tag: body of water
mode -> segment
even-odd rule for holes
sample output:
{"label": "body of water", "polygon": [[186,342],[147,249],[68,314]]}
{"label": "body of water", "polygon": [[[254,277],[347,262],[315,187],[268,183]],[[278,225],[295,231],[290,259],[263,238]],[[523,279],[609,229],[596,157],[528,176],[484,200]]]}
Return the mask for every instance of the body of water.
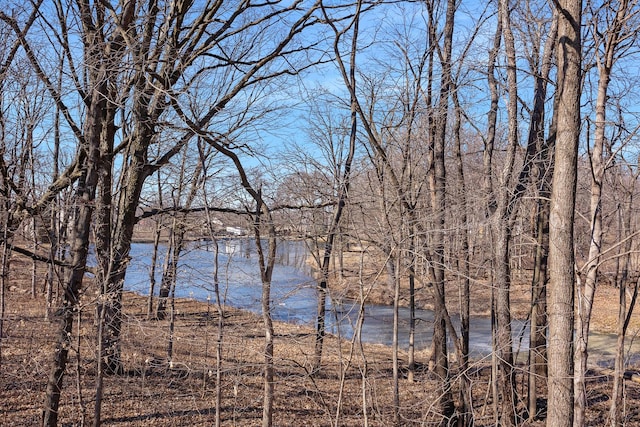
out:
{"label": "body of water", "polygon": [[[316,319],[316,282],[311,276],[311,270],[306,262],[308,251],[303,241],[282,241],[278,243],[277,261],[272,280],[272,316],[274,320],[313,325]],[[218,276],[221,298],[225,304],[238,308],[260,313],[262,288],[253,239],[234,238],[218,240],[219,266]],[[175,296],[215,302],[213,281],[215,246],[212,242],[193,242],[185,249],[179,265]],[[365,320],[362,332],[362,341],[391,345],[393,337],[393,306],[366,304],[365,309]],[[134,243],[131,250],[132,261],[127,271],[125,288],[144,295],[149,293],[149,276],[153,245],[148,243]],[[331,301],[327,302],[327,331],[349,339],[353,336],[359,307],[350,301]],[[472,357],[482,357],[490,355],[492,350],[491,321],[486,317],[475,316],[471,318],[470,345]],[[591,334],[590,339],[591,362],[610,367],[614,356],[616,337],[611,334]],[[430,347],[433,327],[433,311],[417,309],[417,315],[415,343],[417,349]],[[515,320],[512,325],[514,340],[514,350],[525,354],[528,347],[529,329],[523,321]],[[409,331],[409,309],[400,308],[399,346],[407,348]],[[167,247],[161,245],[156,268],[156,296],[161,281],[162,267]],[[638,359],[638,353],[631,353],[632,359]],[[453,318],[454,324],[458,324],[458,318]],[[633,342],[634,349],[639,346]]]}

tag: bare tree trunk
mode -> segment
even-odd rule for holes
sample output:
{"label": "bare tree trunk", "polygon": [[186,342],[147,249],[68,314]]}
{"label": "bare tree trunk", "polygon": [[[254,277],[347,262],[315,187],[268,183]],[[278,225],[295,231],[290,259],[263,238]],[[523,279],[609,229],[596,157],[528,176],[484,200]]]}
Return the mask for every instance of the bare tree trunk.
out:
{"label": "bare tree trunk", "polygon": [[542,54],[530,60],[530,67],[534,75],[534,88],[533,105],[528,132],[527,150],[515,196],[519,197],[524,191],[524,177],[534,175],[533,182],[537,184],[539,196],[537,203],[535,232],[537,243],[534,259],[534,271],[532,281],[531,316],[529,350],[528,405],[529,419],[533,422],[537,413],[537,385],[546,375],[546,290],[548,249],[549,243],[548,232],[550,185],[549,178],[552,144],[545,142],[544,130],[546,113],[545,106],[549,76],[553,63],[557,33],[557,13],[554,12],[543,50],[538,47],[534,51]]}
{"label": "bare tree trunk", "polygon": [[[173,354],[175,323],[175,294],[177,283],[178,268],[185,245],[185,235],[187,231],[187,213],[174,213],[169,239],[169,246],[167,250],[167,262],[163,271],[158,308],[156,314],[157,319],[164,319],[167,300],[169,304],[169,337],[167,351],[168,362],[172,362]],[[191,175],[187,173],[187,153],[183,154],[175,197],[173,204],[176,209],[181,207],[188,211],[191,207],[201,183],[201,174],[204,169],[202,158]],[[180,205],[184,189],[187,185],[186,179],[190,179],[190,187],[183,206]]]}
{"label": "bare tree trunk", "polygon": [[171,368],[173,365],[172,363],[174,354],[173,351],[175,332],[175,314],[176,316],[175,301],[176,277],[174,274],[172,282],[169,298],[169,332],[167,348],[167,359]]}
{"label": "bare tree trunk", "polygon": [[[81,179],[76,190],[79,207],[75,217],[72,231],[70,251],[72,255],[71,265],[64,283],[62,306],[60,312],[60,327],[52,365],[47,384],[43,413],[43,425],[53,427],[57,425],[58,411],[64,373],[66,368],[73,330],[73,317],[79,303],[80,291],[85,270],[89,246],[90,226],[92,217],[97,180],[97,167],[99,142],[97,136],[100,132],[90,132],[94,126],[99,130],[99,108],[95,106],[87,121],[88,135],[94,134],[94,138],[87,137],[88,146],[84,147],[86,155],[86,165]],[[96,93],[92,105],[97,105],[95,101]]]}
{"label": "bare tree trunk", "polygon": [[161,234],[162,226],[162,222],[159,218],[156,223],[156,227],[154,231],[154,235],[153,248],[151,259],[151,263],[149,271],[149,291],[147,305],[147,318],[150,319],[153,317],[153,313],[154,297],[156,281],[155,275],[156,275]]}
{"label": "bare tree trunk", "polygon": [[[275,369],[273,360],[274,354],[274,331],[271,313],[271,284],[276,256],[277,243],[275,226],[270,209],[263,198],[261,189],[257,189],[251,184],[241,161],[237,154],[218,140],[203,135],[203,140],[214,149],[232,161],[239,175],[241,185],[256,203],[256,211],[247,213],[253,217],[253,225],[254,235],[258,257],[258,265],[260,270],[262,287],[261,305],[265,334],[264,359],[264,385],[263,406],[262,427],[269,427],[273,424],[274,384]],[[262,235],[263,228],[267,231],[266,241],[267,247],[265,251]]]}
{"label": "bare tree trunk", "polygon": [[500,402],[498,406],[498,421],[501,425],[508,426],[515,425],[515,407],[516,397],[511,322],[510,296],[511,274],[510,268],[511,216],[515,202],[512,198],[510,184],[514,171],[514,164],[518,142],[518,128],[516,58],[514,40],[509,13],[508,0],[499,0],[499,16],[507,61],[508,109],[508,130],[507,151],[500,190],[497,196],[497,205],[493,220],[494,277],[496,321],[496,339],[498,362],[498,389],[500,396]]}
{"label": "bare tree trunk", "polygon": [[[434,315],[434,330],[433,337],[435,357],[435,371],[440,380],[439,405],[442,415],[441,425],[445,426],[451,423],[455,411],[450,383],[446,325],[447,314],[445,288],[445,261],[444,252],[446,196],[445,139],[450,98],[453,83],[451,69],[452,65],[451,61],[456,4],[455,0],[448,0],[443,35],[443,46],[440,58],[442,69],[440,88],[440,97],[437,109],[438,113],[432,131],[432,146],[430,151],[432,170],[429,176],[429,184],[431,195],[431,206],[434,219],[432,263],[432,275],[435,292]],[[430,40],[436,43],[433,4],[427,2],[430,19]]]}
{"label": "bare tree trunk", "polygon": [[[487,223],[485,230],[488,240],[492,246],[491,251],[486,251],[482,263],[486,264],[488,280],[493,285],[495,258],[490,254],[494,252],[493,243],[493,231],[489,220],[496,211],[496,197],[493,184],[493,168],[492,164],[496,135],[496,128],[499,96],[497,80],[495,74],[496,63],[502,39],[502,19],[497,19],[493,46],[489,54],[487,73],[488,84],[490,92],[490,107],[487,118],[487,135],[484,140],[483,161],[483,191],[486,198],[486,207],[485,216]],[[497,368],[497,352],[492,350],[491,365],[491,391],[494,415],[497,423],[499,398],[497,384],[498,373]],[[495,291],[491,285],[491,301],[490,305],[491,315],[491,336],[492,348],[496,350],[496,328]]]}
{"label": "bare tree trunk", "polygon": [[[349,372],[354,360],[354,356],[357,348],[362,358],[363,365],[360,370],[362,381],[361,385],[362,389],[362,405],[363,417],[362,415],[363,426],[368,426],[368,412],[366,391],[367,363],[362,344],[362,327],[364,320],[364,314],[366,297],[364,292],[362,280],[359,284],[359,305],[357,318],[354,328],[354,332],[350,342],[349,351],[346,362],[340,364],[340,379],[339,394],[336,407],[335,426],[341,425],[340,418],[342,410],[342,404],[345,394],[345,385]],[[362,272],[362,264],[360,267],[360,276]]]}
{"label": "bare tree trunk", "polygon": [[[616,259],[616,273],[615,282],[618,288],[619,296],[616,351],[614,362],[614,372],[609,418],[608,422],[611,427],[622,426],[624,419],[624,405],[625,343],[626,334],[632,314],[634,310],[640,285],[640,278],[635,280],[631,301],[627,304],[627,296],[631,258],[632,240],[627,238],[622,248],[618,249],[619,255]],[[634,188],[638,175],[637,171],[633,177],[634,181],[630,188],[625,188],[624,209],[618,204],[617,242],[621,242],[632,233],[631,226]]]}
{"label": "bare tree trunk", "polygon": [[169,310],[169,323],[170,331],[168,352],[169,358],[172,353],[172,330],[174,326],[173,320],[175,287],[177,280],[178,266],[182,252],[184,248],[184,219],[180,219],[174,218],[172,227],[169,238],[168,257],[168,261],[162,275],[159,303],[156,312],[156,317],[159,321],[165,318],[167,309]]}
{"label": "bare tree trunk", "polygon": [[455,139],[454,152],[456,163],[456,178],[458,182],[458,191],[456,197],[460,205],[459,224],[461,245],[458,258],[457,267],[459,282],[461,334],[459,338],[461,350],[458,355],[460,374],[458,404],[458,427],[473,425],[473,399],[470,379],[467,373],[469,366],[470,311],[470,251],[467,213],[468,209],[466,196],[467,192],[465,181],[464,164],[462,154],[462,139],[461,135],[462,115],[462,109],[460,105],[457,90],[454,90],[452,96],[455,108],[455,116],[454,135]]}
{"label": "bare tree trunk", "polygon": [[[330,263],[334,249],[334,242],[340,231],[340,223],[347,201],[349,192],[352,161],[354,157],[357,138],[357,107],[356,100],[352,93],[350,105],[351,128],[349,138],[349,149],[346,157],[338,194],[338,202],[327,235],[321,267],[321,277],[318,286],[318,294],[315,349],[312,372],[319,372],[321,364],[325,331],[327,288]],[[356,88],[356,56],[359,30],[360,4],[358,2],[353,21],[353,33],[350,56],[348,78],[351,86]]]}
{"label": "bare tree trunk", "polygon": [[[7,245],[7,237],[8,239],[6,223],[5,220],[3,235],[3,240],[0,246],[0,320],[0,367],[2,367],[2,361],[4,330],[4,321],[6,310],[6,289],[7,277],[9,272],[9,268],[8,264],[10,251]],[[8,218],[7,214],[4,218]]]}
{"label": "bare tree trunk", "polygon": [[534,272],[532,280],[532,299],[529,354],[528,409],[529,413],[529,419],[533,420],[537,414],[537,385],[547,378],[547,295],[549,242],[549,224],[551,192],[557,122],[557,115],[553,113],[548,140],[544,138],[543,129],[545,113],[544,103],[546,97],[548,78],[551,69],[558,36],[558,11],[554,9],[550,33],[545,43],[540,72],[536,77],[536,88],[534,98],[534,110],[529,131],[529,139],[528,146],[535,143],[537,157],[534,162],[536,177],[535,181],[539,189],[539,197],[537,201],[536,226],[536,232],[537,244],[534,262]]}
{"label": "bare tree trunk", "polygon": [[[160,242],[161,234],[162,232],[163,218],[162,216],[156,219],[156,226],[154,232],[153,248],[149,273],[149,292],[147,306],[147,318],[150,319],[154,317],[154,312],[153,308],[154,304],[154,297],[156,281],[156,275]],[[157,191],[159,208],[163,208],[163,198],[160,172],[158,171]]]}
{"label": "bare tree trunk", "polygon": [[[202,174],[204,181],[202,187],[207,227],[210,238],[214,245],[213,279],[215,302],[217,314],[216,345],[216,364],[215,373],[216,377],[215,398],[215,427],[220,427],[222,415],[223,373],[223,357],[224,320],[225,314],[222,296],[220,291],[219,270],[220,272],[219,255],[219,244],[215,234],[215,230],[213,218],[209,209],[209,199],[207,191],[207,184],[206,180],[209,175],[207,159],[209,153],[205,148],[201,139],[198,139],[198,151],[202,168]],[[231,259],[229,256],[229,263]]]}
{"label": "bare tree trunk", "polygon": [[[547,327],[546,314],[547,267],[549,246],[549,203],[546,199],[550,196],[548,190],[540,191],[540,198],[537,204],[537,219],[536,224],[537,244],[534,263],[534,271],[532,281],[532,299],[530,333],[529,356],[528,403],[529,420],[534,420],[537,414],[537,384],[545,379],[547,375],[546,362],[546,331]],[[547,183],[541,185],[548,188]],[[546,177],[541,178],[546,181]]]}
{"label": "bare tree trunk", "polygon": [[559,19],[558,30],[557,61],[558,65],[556,99],[554,103],[557,126],[555,140],[555,161],[551,199],[550,226],[549,273],[548,298],[549,334],[548,357],[549,361],[548,406],[547,427],[571,426],[574,422],[573,351],[575,265],[573,239],[573,227],[575,208],[575,194],[577,175],[577,158],[580,129],[581,57],[582,0],[560,0],[557,4]]}
{"label": "bare tree trunk", "polygon": [[390,262],[394,264],[394,276],[389,280],[393,280],[394,286],[393,312],[392,355],[392,370],[393,392],[393,421],[395,426],[400,426],[400,396],[399,379],[400,375],[399,358],[399,345],[398,341],[399,329],[399,315],[400,293],[400,262],[401,258],[398,253],[394,254],[392,249]]}
{"label": "bare tree trunk", "polygon": [[[577,425],[583,425],[585,421],[585,413],[587,404],[586,377],[588,357],[587,349],[591,315],[598,279],[598,272],[602,250],[603,237],[602,222],[602,195],[606,166],[606,161],[604,153],[605,145],[606,112],[608,100],[608,90],[611,77],[611,70],[616,60],[618,45],[624,36],[623,27],[627,19],[629,2],[625,0],[619,2],[615,18],[609,25],[606,36],[596,42],[603,44],[603,53],[597,52],[596,59],[599,75],[597,93],[594,143],[590,158],[591,169],[590,230],[590,243],[587,263],[581,269],[586,271],[584,282],[584,288],[577,287],[577,306],[574,369],[574,386],[575,390],[574,405],[574,420]],[[610,4],[604,7],[614,7]],[[598,32],[597,28],[594,33]]]}
{"label": "bare tree trunk", "polygon": [[417,232],[414,215],[409,215],[410,219],[409,230],[410,228],[409,245],[409,252],[408,256],[409,270],[409,331],[408,364],[408,369],[407,378],[408,382],[414,382],[415,368],[415,329],[416,325],[415,304],[415,271],[416,257],[415,253],[416,249],[416,232]]}
{"label": "bare tree trunk", "polygon": [[[37,280],[38,278],[37,273],[37,269],[38,261],[32,258],[31,269],[31,295],[35,300],[37,293]],[[39,241],[38,243],[37,228],[36,219],[35,217],[31,219],[32,237],[32,244],[33,252],[35,253],[38,247]],[[35,177],[33,183],[33,188],[35,188]]]}
{"label": "bare tree trunk", "polygon": [[105,365],[102,361],[101,357],[104,351],[103,344],[103,335],[105,310],[97,310],[98,317],[97,320],[97,349],[96,354],[98,362],[96,364],[96,376],[95,397],[94,414],[93,427],[99,427],[101,424],[101,407],[104,389],[104,385]]}
{"label": "bare tree trunk", "polygon": [[173,244],[174,240],[173,236],[173,232],[175,225],[175,218],[173,218],[164,260],[163,265],[163,269],[155,315],[155,320],[161,320],[165,319],[166,315],[167,301],[170,295],[171,283],[171,278],[168,276],[172,273],[170,269],[173,250]]}
{"label": "bare tree trunk", "polygon": [[225,314],[219,287],[219,248],[217,240],[214,240],[215,244],[214,277],[214,292],[216,300],[216,306],[218,318],[217,324],[216,347],[216,379],[215,400],[216,404],[215,419],[215,427],[221,427],[222,402],[222,395],[223,387],[222,382],[223,378],[222,363],[222,356],[224,332],[224,318]]}
{"label": "bare tree trunk", "polygon": [[359,282],[360,302],[357,323],[356,321],[355,335],[355,339],[357,343],[362,360],[362,366],[360,371],[361,377],[361,392],[363,421],[363,427],[368,427],[369,413],[367,393],[368,373],[368,363],[364,349],[362,339],[362,331],[365,319],[365,304],[367,297],[364,291],[364,282],[362,277],[364,252],[360,257],[359,276]]}
{"label": "bare tree trunk", "polygon": [[[265,340],[264,357],[265,361],[264,372],[264,387],[262,427],[271,427],[273,423],[274,387],[274,380],[275,370],[273,358],[274,354],[274,332],[272,319],[270,310],[271,282],[276,253],[276,239],[275,228],[269,211],[262,199],[261,193],[259,190],[254,197],[257,204],[257,208],[255,216],[254,230],[261,274],[262,284],[262,315],[265,331]],[[268,234],[266,257],[262,241],[261,227],[266,224]],[[262,218],[262,213],[267,214],[267,220],[264,225]]]}

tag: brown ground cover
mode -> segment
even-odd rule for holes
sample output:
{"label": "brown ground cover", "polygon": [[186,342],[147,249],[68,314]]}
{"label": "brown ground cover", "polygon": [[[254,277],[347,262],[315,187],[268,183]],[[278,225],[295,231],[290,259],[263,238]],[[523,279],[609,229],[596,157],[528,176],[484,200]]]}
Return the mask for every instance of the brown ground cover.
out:
{"label": "brown ground cover", "polygon": [[[125,374],[106,377],[102,424],[118,426],[196,426],[213,425],[215,409],[217,313],[213,304],[188,300],[178,300],[172,364],[168,363],[166,356],[169,334],[168,321],[147,320],[145,310],[146,299],[129,293],[125,297],[125,317],[122,347]],[[313,332],[308,326],[276,323],[275,349],[276,385],[274,426],[324,426],[334,425],[355,426],[364,424],[363,395],[366,395],[366,412],[370,426],[392,425],[392,352],[387,346],[365,344],[361,347],[334,337],[327,338],[323,372],[316,376],[309,375],[314,339]],[[0,426],[38,426],[52,351],[56,336],[56,322],[44,322],[43,297],[31,298],[28,282],[18,275],[11,275],[6,295],[6,317],[1,345],[0,386]],[[244,426],[260,425],[262,402],[262,351],[264,336],[260,317],[246,312],[225,308],[222,350],[221,410],[223,425]],[[91,423],[94,408],[96,360],[92,294],[90,283],[85,294],[65,380],[60,417],[60,425],[73,426]],[[402,378],[400,384],[402,425],[434,425],[440,420],[434,403],[437,381],[425,366],[429,356],[427,349],[418,352],[419,371],[413,384]],[[473,385],[474,416],[478,425],[493,425],[491,403],[487,393],[490,370],[485,361],[477,361],[467,373]],[[590,425],[603,425],[608,409],[611,384],[610,377],[593,372],[588,387]],[[629,381],[626,389],[628,425],[640,425],[640,387]],[[523,373],[517,371],[518,390],[522,391]],[[14,262],[12,272],[29,271]],[[406,370],[406,354],[401,352],[401,369]],[[541,419],[524,425],[544,425]]]}

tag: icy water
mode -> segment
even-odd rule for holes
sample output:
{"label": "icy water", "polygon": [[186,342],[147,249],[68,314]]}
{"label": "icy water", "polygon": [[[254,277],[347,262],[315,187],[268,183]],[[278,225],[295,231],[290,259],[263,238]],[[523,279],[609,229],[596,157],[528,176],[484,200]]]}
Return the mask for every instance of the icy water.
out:
{"label": "icy water", "polygon": [[[282,241],[278,243],[277,264],[274,270],[272,284],[272,315],[275,320],[314,325],[316,313],[316,284],[306,263],[307,249],[303,241]],[[218,241],[219,255],[219,270],[218,274],[221,298],[227,305],[259,313],[261,309],[261,283],[253,239],[222,239]],[[183,254],[179,266],[176,290],[176,296],[215,302],[213,283],[215,245],[211,242],[190,244]],[[365,319],[362,332],[362,341],[387,345],[392,345],[393,307],[367,304],[365,308]],[[126,275],[126,289],[145,295],[149,293],[149,275],[153,245],[145,243],[132,244],[132,259]],[[328,320],[328,331],[348,339],[352,338],[359,308],[350,301],[329,301],[327,306]],[[485,357],[491,354],[491,322],[489,318],[477,316],[471,318],[470,345],[472,358]],[[615,335],[591,334],[590,339],[590,362],[612,367],[616,340]],[[431,344],[433,313],[429,310],[416,310],[417,321],[415,343],[417,349],[427,348]],[[514,321],[512,325],[514,340],[514,350],[524,356],[528,348],[528,329],[522,321]],[[399,346],[408,347],[409,323],[409,309],[400,308]],[[160,282],[162,265],[167,247],[161,246],[156,274],[156,294]],[[631,360],[640,360],[640,346],[633,341],[629,355]],[[458,324],[458,319],[454,318],[454,324]]]}

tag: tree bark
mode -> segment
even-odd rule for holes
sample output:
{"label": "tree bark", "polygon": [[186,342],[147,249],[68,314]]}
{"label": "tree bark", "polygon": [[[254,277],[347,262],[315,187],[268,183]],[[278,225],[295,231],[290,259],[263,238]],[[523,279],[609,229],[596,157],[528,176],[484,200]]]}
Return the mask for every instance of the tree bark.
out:
{"label": "tree bark", "polygon": [[[548,235],[550,184],[549,175],[551,168],[553,145],[545,140],[544,129],[546,113],[545,106],[549,76],[553,63],[557,33],[557,13],[553,13],[549,32],[540,58],[533,58],[530,66],[534,74],[534,97],[530,125],[529,124],[526,163],[531,159],[531,166],[525,164],[520,176],[530,167],[534,178],[532,179],[537,186],[539,195],[536,205],[536,214],[535,235],[537,243],[534,258],[534,270],[532,279],[529,354],[528,403],[529,419],[533,421],[537,414],[537,384],[546,377],[546,300],[547,268],[549,239]],[[539,51],[539,46],[535,51]]]}
{"label": "tree bark", "polygon": [[[85,124],[86,128],[85,140],[81,147],[83,154],[83,175],[79,181],[76,193],[77,202],[79,207],[74,220],[70,242],[71,266],[65,279],[63,294],[62,306],[59,311],[60,325],[53,361],[47,384],[43,413],[43,425],[52,427],[57,425],[58,411],[63,379],[67,363],[73,329],[73,318],[79,301],[89,247],[90,227],[93,214],[99,164],[99,153],[102,118],[102,110],[104,106],[104,101],[98,89],[92,95],[90,106]],[[102,80],[96,77],[96,81]]]}
{"label": "tree bark", "polygon": [[500,190],[496,196],[496,209],[493,220],[494,279],[493,284],[495,291],[496,346],[494,350],[498,357],[498,390],[500,397],[498,408],[497,420],[501,425],[510,426],[515,424],[515,404],[516,400],[511,321],[510,292],[511,279],[510,262],[511,227],[511,216],[517,192],[512,197],[510,189],[516,154],[516,149],[519,145],[518,138],[516,57],[514,40],[509,13],[509,5],[507,0],[499,0],[499,13],[507,63],[507,83],[509,96],[507,105],[508,125],[507,149]]}
{"label": "tree bark", "polygon": [[[452,86],[451,60],[456,2],[452,0],[448,0],[443,35],[443,45],[441,57],[442,72],[440,86],[440,97],[437,109],[438,115],[434,123],[432,138],[432,146],[430,152],[432,169],[429,175],[429,184],[431,195],[431,204],[434,221],[432,260],[431,258],[433,286],[435,290],[434,313],[434,331],[433,336],[435,363],[435,372],[440,379],[439,404],[442,415],[442,426],[448,425],[452,420],[455,410],[449,376],[449,363],[448,359],[446,319],[447,315],[445,291],[445,253],[444,248],[445,228],[446,190],[445,146],[448,112]],[[427,2],[427,6],[431,21],[434,17],[433,5]],[[430,20],[431,33],[436,29]],[[432,34],[430,42],[436,42],[436,38]]]}
{"label": "tree bark", "polygon": [[473,399],[470,379],[467,373],[469,366],[470,311],[470,250],[468,225],[468,207],[466,195],[467,191],[465,180],[464,163],[462,155],[462,139],[461,135],[462,111],[456,89],[452,95],[455,108],[455,117],[454,134],[455,140],[454,153],[456,161],[456,170],[458,185],[458,192],[456,197],[460,205],[459,224],[461,245],[457,265],[459,281],[460,307],[460,317],[461,331],[459,339],[461,350],[458,355],[460,373],[458,404],[458,427],[473,425]]}
{"label": "tree bark", "polygon": [[560,0],[556,5],[559,15],[557,52],[558,62],[556,99],[554,104],[557,123],[555,139],[556,143],[555,160],[551,198],[548,303],[549,333],[548,355],[549,359],[548,406],[547,427],[572,426],[574,419],[573,354],[574,302],[574,290],[575,268],[573,238],[573,228],[575,208],[575,193],[577,177],[577,157],[580,128],[581,62],[581,34],[582,0]]}
{"label": "tree bark", "polygon": [[[262,317],[265,329],[264,366],[264,385],[263,408],[262,427],[270,427],[273,423],[274,390],[275,386],[274,382],[275,370],[273,358],[274,354],[274,329],[270,310],[271,282],[276,253],[276,233],[269,209],[262,199],[261,192],[257,191],[254,196],[257,206],[254,221],[254,232],[258,254],[262,285]],[[267,230],[267,251],[263,247],[261,229],[264,225]],[[265,222],[262,218],[263,214],[267,217]]]}
{"label": "tree bark", "polygon": [[[542,187],[537,204],[536,225],[537,244],[534,261],[534,269],[532,281],[532,291],[529,355],[528,402],[529,419],[534,420],[537,415],[537,384],[547,378],[547,342],[546,333],[547,329],[546,302],[548,276],[547,272],[549,243],[549,204],[547,200],[550,195],[548,179],[544,176],[538,176],[543,180]],[[542,170],[550,169],[541,165]]]}

